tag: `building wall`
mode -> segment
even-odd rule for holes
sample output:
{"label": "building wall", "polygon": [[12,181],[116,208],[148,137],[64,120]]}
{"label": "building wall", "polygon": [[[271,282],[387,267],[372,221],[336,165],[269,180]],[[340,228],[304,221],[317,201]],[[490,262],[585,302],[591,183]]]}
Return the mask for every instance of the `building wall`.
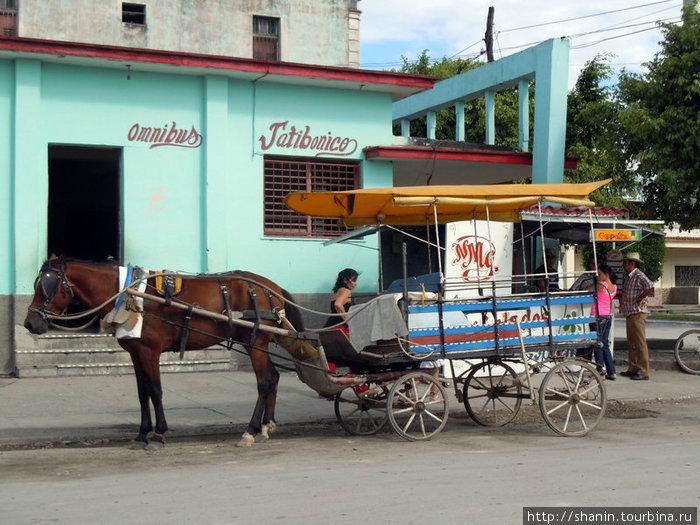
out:
{"label": "building wall", "polygon": [[[240,269],[263,274],[295,294],[313,299],[315,294],[329,294],[339,269],[352,266],[363,274],[357,293],[377,292],[378,272],[376,250],[342,245],[323,246],[324,239],[267,237],[263,232],[263,168],[266,155],[322,160],[305,150],[275,147],[264,149],[261,136],[269,135],[272,124],[284,122],[317,135],[352,137],[358,145],[346,160],[360,162],[363,187],[391,186],[393,169],[388,161],[364,161],[363,147],[391,142],[391,94],[236,79],[223,76],[167,74],[102,67],[87,67],[22,59],[0,60],[0,211],[3,227],[0,231],[0,310],[8,325],[0,325],[0,337],[5,351],[0,352],[0,367],[12,371],[14,326],[22,324],[40,265],[47,256],[49,180],[48,167],[50,145],[100,146],[121,149],[122,261],[147,268],[201,273]],[[193,147],[157,146],[139,139],[139,130],[150,127],[196,133]],[[359,242],[369,248],[376,248],[377,238],[371,236]]]}
{"label": "building wall", "polygon": [[73,0],[68,4],[63,0],[22,0],[19,5],[18,36],[51,40],[80,42],[119,46],[252,58],[252,15],[280,18],[281,60],[285,61],[334,66],[359,67],[359,21],[358,0],[252,0],[245,2],[225,0],[135,0],[131,3],[146,5],[146,26],[122,24],[122,0]]}
{"label": "building wall", "polygon": [[[268,83],[255,83],[226,78],[142,73],[128,75],[122,70],[68,66],[19,60],[14,66],[0,61],[0,69],[15,73],[2,76],[7,85],[2,99],[3,122],[18,122],[13,158],[21,159],[13,171],[10,132],[6,125],[0,128],[6,139],[0,146],[1,171],[7,228],[2,233],[4,244],[9,247],[0,257],[4,275],[14,276],[15,281],[2,279],[0,293],[30,294],[37,270],[47,255],[48,145],[99,145],[122,148],[123,260],[149,268],[163,268],[194,272],[215,272],[233,269],[248,269],[267,275],[292,291],[308,293],[327,290],[339,268],[355,265],[364,269],[366,290],[376,290],[376,256],[372,251],[322,246],[322,240],[266,237],[263,233],[263,163],[265,155],[308,156],[308,152],[274,148],[264,151],[259,140],[275,122],[287,122],[300,128],[308,125],[312,133],[357,138],[358,146],[350,159],[361,160],[363,146],[390,142],[391,95]],[[193,129],[204,138],[198,147],[151,147],[152,143],[135,140],[135,126]],[[364,187],[391,185],[392,171],[390,163],[364,161],[361,168]],[[12,77],[21,85],[15,101],[6,94],[13,91]],[[15,203],[8,202],[14,185]]]}

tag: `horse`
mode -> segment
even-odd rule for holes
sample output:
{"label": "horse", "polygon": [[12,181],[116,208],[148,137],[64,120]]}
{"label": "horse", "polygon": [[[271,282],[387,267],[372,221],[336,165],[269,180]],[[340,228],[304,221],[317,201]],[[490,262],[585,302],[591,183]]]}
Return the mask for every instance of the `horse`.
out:
{"label": "horse", "polygon": [[[119,345],[129,353],[136,377],[141,413],[140,427],[132,448],[165,446],[165,434],[168,428],[163,408],[159,361],[161,353],[168,350],[193,350],[205,348],[226,340],[239,342],[245,346],[256,376],[258,396],[250,422],[238,445],[251,446],[254,442],[267,440],[276,425],[274,415],[279,374],[267,351],[268,345],[273,338],[293,355],[300,352],[299,345],[289,344],[295,339],[266,331],[261,325],[278,326],[282,314],[296,331],[303,331],[301,314],[289,293],[267,278],[248,272],[237,271],[228,273],[182,276],[181,289],[177,295],[169,300],[157,301],[146,298],[143,302],[141,337],[135,338],[119,338]],[[50,319],[60,316],[75,298],[89,309],[96,309],[96,315],[102,320],[114,307],[114,298],[120,296],[119,269],[117,263],[100,263],[70,259],[61,256],[45,260],[35,281],[33,297],[23,326],[35,335],[47,332]],[[209,312],[224,312],[229,321],[234,312],[255,320],[243,326],[205,316],[191,314],[191,305]],[[148,294],[155,293],[155,274],[146,279]],[[153,406],[155,417],[155,429],[152,423],[149,399]]]}

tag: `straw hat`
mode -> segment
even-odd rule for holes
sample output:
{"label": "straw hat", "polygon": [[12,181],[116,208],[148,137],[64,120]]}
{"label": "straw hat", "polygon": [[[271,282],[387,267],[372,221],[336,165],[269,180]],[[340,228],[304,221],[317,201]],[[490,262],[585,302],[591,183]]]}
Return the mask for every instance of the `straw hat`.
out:
{"label": "straw hat", "polygon": [[623,256],[623,260],[629,260],[634,261],[641,264],[643,262],[640,257],[640,254],[637,252],[628,252]]}

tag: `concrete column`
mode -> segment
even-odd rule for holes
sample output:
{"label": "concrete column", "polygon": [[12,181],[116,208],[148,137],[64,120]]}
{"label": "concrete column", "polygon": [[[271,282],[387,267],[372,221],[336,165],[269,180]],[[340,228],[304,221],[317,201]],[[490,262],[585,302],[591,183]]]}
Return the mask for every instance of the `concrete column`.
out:
{"label": "concrete column", "polygon": [[408,119],[401,119],[401,136],[408,137],[410,137],[410,120]]}
{"label": "concrete column", "polygon": [[491,145],[495,145],[495,91],[487,90],[484,95],[485,101],[485,143]]}
{"label": "concrete column", "polygon": [[519,147],[522,152],[529,152],[529,84],[527,80],[520,80],[518,84],[519,119],[518,121],[519,135]]}
{"label": "concrete column", "polygon": [[204,101],[203,146],[201,191],[202,199],[202,237],[203,241],[201,265],[204,272],[218,272],[229,268],[227,238],[222,234],[221,221],[226,221],[232,197],[229,192],[227,176],[230,170],[226,163],[227,158],[221,152],[226,151],[228,112],[228,81],[225,77],[207,76],[204,80]]}
{"label": "concrete column", "polygon": [[533,158],[532,183],[561,183],[563,178],[566,128],[566,111],[569,47],[568,42],[567,45],[551,45],[551,60],[541,60],[536,71]]}
{"label": "concrete column", "polygon": [[455,140],[460,141],[465,141],[465,119],[464,110],[465,106],[464,102],[456,102],[454,108],[455,106]]}
{"label": "concrete column", "polygon": [[427,138],[431,139],[435,139],[436,129],[436,111],[428,111],[426,115],[427,134]]}
{"label": "concrete column", "polygon": [[18,294],[32,294],[32,284],[41,264],[46,259],[47,241],[48,188],[48,156],[46,140],[41,133],[41,65],[39,61],[19,59],[15,61],[15,93],[13,123],[13,132],[14,142],[11,146],[13,161],[10,169],[14,198],[10,205],[13,211],[11,219],[13,223],[8,225],[8,230],[14,232],[11,259],[14,270],[5,273],[12,282],[11,288]]}

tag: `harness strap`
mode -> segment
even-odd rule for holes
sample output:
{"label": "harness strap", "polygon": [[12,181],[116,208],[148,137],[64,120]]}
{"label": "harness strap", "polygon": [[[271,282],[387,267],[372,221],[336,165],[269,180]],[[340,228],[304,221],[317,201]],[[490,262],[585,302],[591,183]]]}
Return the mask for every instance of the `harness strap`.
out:
{"label": "harness strap", "polygon": [[193,309],[193,305],[189,305],[186,312],[180,340],[179,349],[179,357],[181,361],[184,357],[184,353],[186,348],[189,331],[189,326],[192,315]]}
{"label": "harness strap", "polygon": [[229,294],[226,285],[220,277],[218,280],[222,294],[224,304],[225,308],[225,312],[228,318],[228,324],[233,332],[234,327],[233,322],[233,317],[230,305]]}
{"label": "harness strap", "polygon": [[225,312],[228,318],[228,324],[231,331],[231,337],[227,338],[226,348],[232,351],[233,345],[232,337],[235,329],[233,323],[233,313],[230,306],[229,295],[226,285],[221,278],[218,279],[223,298],[225,308]]}
{"label": "harness strap", "polygon": [[257,336],[258,328],[260,324],[261,320],[260,312],[258,307],[257,300],[257,296],[253,286],[249,281],[248,285],[249,289],[249,293],[252,301],[255,315],[255,322],[251,333],[250,344],[251,349]]}
{"label": "harness strap", "polygon": [[165,301],[164,306],[171,306],[173,297],[175,294],[175,281],[172,275],[162,275],[162,284],[165,295]]}

